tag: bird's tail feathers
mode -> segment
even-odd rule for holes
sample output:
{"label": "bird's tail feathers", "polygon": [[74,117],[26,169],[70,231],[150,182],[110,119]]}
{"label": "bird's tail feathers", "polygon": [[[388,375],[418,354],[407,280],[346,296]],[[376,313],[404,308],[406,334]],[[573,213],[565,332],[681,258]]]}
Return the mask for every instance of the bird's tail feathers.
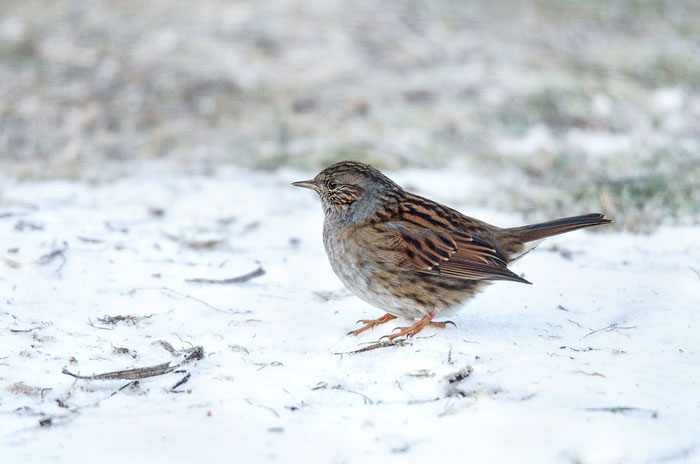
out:
{"label": "bird's tail feathers", "polygon": [[532,242],[556,235],[572,231],[583,228],[610,223],[612,220],[606,218],[603,214],[594,213],[583,215],[565,218],[524,226],[506,229],[515,235],[524,243]]}

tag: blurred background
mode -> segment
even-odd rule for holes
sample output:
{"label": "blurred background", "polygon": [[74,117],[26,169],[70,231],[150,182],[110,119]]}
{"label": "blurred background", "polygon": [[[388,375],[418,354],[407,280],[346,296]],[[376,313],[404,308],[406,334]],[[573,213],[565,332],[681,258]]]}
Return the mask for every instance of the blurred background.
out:
{"label": "blurred background", "polygon": [[697,223],[700,216],[700,3],[696,0],[537,0],[467,1],[447,0],[384,2],[376,0],[135,1],[1,0],[0,5],[0,170],[14,179],[102,179],[120,175],[132,162],[157,161],[171,168],[213,173],[220,165],[262,170],[286,167],[312,172],[343,158],[367,161],[382,169],[460,169],[492,181],[496,187],[474,195],[474,204],[523,213],[534,221],[556,215],[603,211],[614,216],[617,227],[645,233],[663,222]]}

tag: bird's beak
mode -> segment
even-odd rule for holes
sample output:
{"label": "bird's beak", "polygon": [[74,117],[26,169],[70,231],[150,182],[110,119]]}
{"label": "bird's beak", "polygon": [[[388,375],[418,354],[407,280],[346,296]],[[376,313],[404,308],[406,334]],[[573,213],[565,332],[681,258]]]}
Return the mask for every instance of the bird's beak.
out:
{"label": "bird's beak", "polygon": [[294,182],[290,185],[311,189],[314,190],[318,192],[319,188],[317,184],[312,180],[308,180],[306,181],[302,181]]}

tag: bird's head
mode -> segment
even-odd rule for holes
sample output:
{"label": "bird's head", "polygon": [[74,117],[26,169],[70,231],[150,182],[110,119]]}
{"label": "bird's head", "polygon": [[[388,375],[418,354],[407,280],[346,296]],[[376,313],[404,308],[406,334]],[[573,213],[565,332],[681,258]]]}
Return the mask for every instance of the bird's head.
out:
{"label": "bird's head", "polygon": [[368,206],[374,204],[376,199],[383,198],[388,190],[401,188],[372,166],[363,163],[351,161],[343,161],[327,167],[311,180],[295,182],[291,185],[311,189],[317,192],[322,202],[325,215],[340,214],[355,214],[359,210],[364,210]]}

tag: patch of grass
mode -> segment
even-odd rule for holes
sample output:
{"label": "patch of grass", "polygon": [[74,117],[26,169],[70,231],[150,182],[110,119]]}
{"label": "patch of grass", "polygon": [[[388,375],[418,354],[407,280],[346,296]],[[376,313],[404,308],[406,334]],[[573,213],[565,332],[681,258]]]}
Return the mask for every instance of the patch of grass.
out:
{"label": "patch of grass", "polygon": [[292,154],[283,152],[263,158],[259,157],[252,159],[251,167],[258,169],[275,169],[281,166],[291,166],[301,170],[319,171],[335,163],[347,160],[358,161],[370,164],[380,170],[392,170],[411,165],[411,161],[400,156],[390,156],[369,145],[357,143],[341,145],[312,153]]}
{"label": "patch of grass", "polygon": [[588,96],[577,88],[544,87],[540,90],[526,97],[524,103],[524,107],[531,119],[542,121],[553,127],[573,126],[578,125],[588,111]]}
{"label": "patch of grass", "polygon": [[396,169],[401,163],[394,157],[388,157],[378,152],[374,148],[364,145],[349,145],[340,147],[329,151],[320,156],[316,168],[322,168],[341,161],[348,160],[358,161],[373,165],[378,169]]}
{"label": "patch of grass", "polygon": [[19,65],[30,63],[36,60],[37,56],[37,46],[32,40],[24,40],[17,43],[0,42],[0,62],[4,61]]}
{"label": "patch of grass", "polygon": [[624,0],[613,2],[606,0],[590,0],[583,2],[577,2],[569,0],[532,0],[538,9],[538,13],[545,17],[550,21],[570,21],[572,16],[589,20],[596,20],[602,22],[612,22],[618,20],[622,17],[632,16],[642,20],[666,19],[681,23],[692,21],[692,15],[698,11],[698,3],[694,0],[679,0],[671,2],[652,0]]}
{"label": "patch of grass", "polygon": [[496,120],[506,132],[512,136],[519,137],[535,124],[543,123],[555,130],[561,130],[568,127],[584,127],[590,125],[590,97],[582,89],[574,87],[545,86],[529,94],[512,97],[504,102],[495,112],[494,116]]}
{"label": "patch of grass", "polygon": [[[528,193],[528,189],[511,190],[511,199],[535,220],[558,215],[562,216],[588,212],[604,212],[615,220],[614,226],[619,229],[625,229],[637,232],[649,232],[661,223],[689,219],[693,222],[700,220],[700,157],[681,149],[662,149],[642,161],[622,155],[609,159],[593,167],[584,165],[573,156],[559,156],[542,171],[526,171],[537,188],[535,194]],[[552,179],[583,179],[574,181],[560,181],[555,185],[551,185]]]}
{"label": "patch of grass", "polygon": [[700,58],[696,56],[678,55],[663,53],[652,57],[647,61],[641,63],[637,63],[634,67],[628,68],[624,71],[630,78],[639,82],[646,87],[653,88],[664,86],[669,86],[682,85],[694,89],[700,89]]}
{"label": "patch of grass", "polygon": [[236,344],[229,345],[229,347],[233,352],[239,352],[243,353],[248,354],[250,353],[248,349],[244,346]]}

